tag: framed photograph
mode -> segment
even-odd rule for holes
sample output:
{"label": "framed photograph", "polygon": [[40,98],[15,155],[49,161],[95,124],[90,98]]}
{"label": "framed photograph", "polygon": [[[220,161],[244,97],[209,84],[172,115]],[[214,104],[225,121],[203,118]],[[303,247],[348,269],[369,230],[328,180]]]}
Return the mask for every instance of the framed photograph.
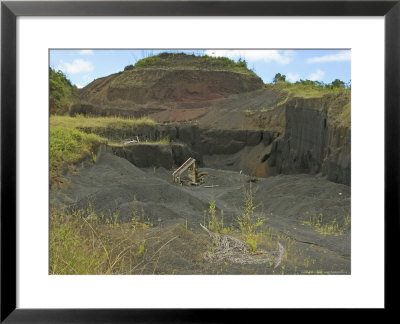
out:
{"label": "framed photograph", "polygon": [[398,223],[399,29],[399,1],[220,1],[32,2],[6,1],[2,2],[1,127],[2,186],[1,209],[1,321],[13,322],[164,322],[233,321],[238,310],[259,312],[274,308],[392,308],[394,301],[388,297],[397,280],[390,263],[399,229]]}

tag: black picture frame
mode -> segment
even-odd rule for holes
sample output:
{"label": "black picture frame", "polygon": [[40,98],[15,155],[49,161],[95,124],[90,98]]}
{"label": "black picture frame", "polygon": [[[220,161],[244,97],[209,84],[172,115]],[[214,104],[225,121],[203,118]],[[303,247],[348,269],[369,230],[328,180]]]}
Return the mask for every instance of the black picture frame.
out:
{"label": "black picture frame", "polygon": [[2,1],[1,6],[1,318],[1,322],[10,323],[98,323],[183,322],[234,322],[245,312],[251,312],[250,316],[255,319],[265,315],[265,310],[236,310],[219,309],[211,311],[188,309],[21,309],[16,308],[17,293],[16,280],[16,192],[17,188],[16,179],[16,62],[16,20],[18,16],[385,16],[385,206],[385,310],[396,309],[396,298],[390,299],[399,282],[394,266],[390,266],[393,255],[398,255],[396,239],[399,234],[400,223],[399,218],[399,161],[400,149],[399,144],[400,62],[400,1],[261,1],[114,1],[67,2],[53,1]]}

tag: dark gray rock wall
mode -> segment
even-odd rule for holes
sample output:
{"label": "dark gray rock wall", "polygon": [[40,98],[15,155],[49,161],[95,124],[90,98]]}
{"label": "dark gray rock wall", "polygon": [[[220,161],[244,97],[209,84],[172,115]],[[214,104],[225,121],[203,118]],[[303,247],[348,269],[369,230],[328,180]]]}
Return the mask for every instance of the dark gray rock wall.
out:
{"label": "dark gray rock wall", "polygon": [[194,157],[199,164],[202,164],[201,158],[198,154],[194,152],[185,144],[134,144],[132,145],[128,145],[121,147],[110,147],[113,153],[118,156],[126,159],[138,167],[162,167],[169,170],[182,164],[190,157]]}
{"label": "dark gray rock wall", "polygon": [[322,166],[322,173],[328,177],[328,179],[334,182],[341,183],[349,185],[351,184],[351,130],[347,128],[332,127],[328,127],[328,135],[327,139],[328,155],[326,159],[324,159]]}
{"label": "dark gray rock wall", "polygon": [[[329,123],[326,104],[322,98],[312,99],[295,99],[286,104],[286,128],[283,137],[279,133],[266,130],[236,130],[200,129],[197,125],[167,124],[169,125],[138,126],[127,129],[98,130],[97,134],[118,142],[129,138],[136,139],[137,135],[141,142],[150,141],[157,141],[169,137],[171,145],[148,144],[127,146],[119,148],[113,148],[115,154],[128,160],[139,167],[159,166],[168,169],[181,165],[188,157],[194,157],[202,167],[203,157],[208,156],[240,154],[244,150],[263,143],[266,151],[261,153],[260,163],[266,163],[266,168],[265,176],[283,173],[289,174],[300,173],[322,174],[332,181],[349,185],[351,181],[351,132],[349,128],[333,126]],[[255,161],[248,161],[249,165]],[[93,132],[93,129],[87,131]],[[244,168],[243,164],[240,169]]]}
{"label": "dark gray rock wall", "polygon": [[280,134],[274,132],[255,130],[220,130],[212,129],[210,130],[202,130],[200,137],[200,152],[202,155],[225,154],[233,154],[238,152],[247,146],[255,146],[262,142],[267,146]]}
{"label": "dark gray rock wall", "polygon": [[322,100],[315,100],[300,99],[294,100],[287,104],[286,111],[286,127],[284,137],[274,141],[268,163],[269,167],[272,174],[287,173],[309,173],[313,174],[320,173],[332,181],[349,185],[351,181],[351,174],[350,170],[351,162],[351,132],[349,128],[330,126],[327,116],[327,107]]}

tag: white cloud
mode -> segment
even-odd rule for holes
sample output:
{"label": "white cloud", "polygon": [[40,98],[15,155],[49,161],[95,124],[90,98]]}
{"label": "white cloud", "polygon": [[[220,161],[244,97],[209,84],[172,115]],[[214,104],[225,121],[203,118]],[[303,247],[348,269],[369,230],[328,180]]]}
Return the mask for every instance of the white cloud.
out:
{"label": "white cloud", "polygon": [[61,61],[59,65],[58,66],[58,70],[60,70],[64,72],[74,74],[74,73],[87,72],[92,71],[94,68],[92,62],[81,59],[76,59],[71,63]]}
{"label": "white cloud", "polygon": [[296,81],[300,80],[300,74],[296,73],[292,73],[291,72],[287,73],[286,77],[287,81],[288,81],[292,83],[296,82]]}
{"label": "white cloud", "polygon": [[314,63],[331,62],[350,61],[351,59],[351,52],[349,51],[341,51],[337,53],[329,55],[322,56],[309,58],[307,61],[307,63]]}
{"label": "white cloud", "polygon": [[93,51],[91,50],[80,50],[79,53],[83,55],[92,55],[93,53]]}
{"label": "white cloud", "polygon": [[77,88],[83,88],[83,86],[77,83],[75,84]]}
{"label": "white cloud", "polygon": [[316,81],[322,81],[322,79],[325,74],[325,72],[319,69],[315,72],[310,74],[308,78],[309,80]]}
{"label": "white cloud", "polygon": [[260,60],[264,61],[268,63],[273,61],[283,65],[290,63],[293,59],[295,55],[295,52],[291,50],[281,50],[283,51],[275,50],[208,50],[204,53],[210,56],[219,57],[224,56],[233,59],[237,59],[241,58],[247,61],[255,61]]}

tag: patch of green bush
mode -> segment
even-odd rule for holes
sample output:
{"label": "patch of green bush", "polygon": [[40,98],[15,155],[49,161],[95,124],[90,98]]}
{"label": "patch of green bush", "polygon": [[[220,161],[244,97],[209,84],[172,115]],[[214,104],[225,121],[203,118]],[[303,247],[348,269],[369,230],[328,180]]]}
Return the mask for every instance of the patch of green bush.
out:
{"label": "patch of green bush", "polygon": [[86,157],[92,157],[92,161],[96,161],[93,157],[96,153],[99,145],[107,142],[107,140],[94,134],[88,134],[73,128],[59,127],[50,127],[50,134],[49,152],[50,156],[50,179],[57,177],[66,168]]}
{"label": "patch of green bush", "polygon": [[50,114],[63,114],[67,113],[70,107],[77,101],[78,97],[78,88],[69,81],[64,73],[60,71],[56,71],[49,67],[49,104]]}
{"label": "patch of green bush", "polygon": [[226,57],[213,57],[206,55],[202,56],[190,55],[183,53],[169,53],[165,52],[157,55],[148,57],[137,61],[134,67],[135,69],[146,68],[150,68],[177,69],[182,68],[200,70],[219,70],[236,72],[255,75],[255,73],[247,67],[247,61],[240,59],[236,62]]}

